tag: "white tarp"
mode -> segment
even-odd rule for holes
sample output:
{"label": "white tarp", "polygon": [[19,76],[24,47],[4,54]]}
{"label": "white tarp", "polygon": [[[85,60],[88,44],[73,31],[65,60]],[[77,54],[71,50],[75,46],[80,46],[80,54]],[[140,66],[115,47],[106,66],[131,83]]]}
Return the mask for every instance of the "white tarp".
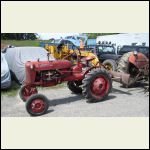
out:
{"label": "white tarp", "polygon": [[[22,84],[25,79],[25,63],[28,61],[37,61],[37,59],[41,59],[39,60],[42,61],[48,60],[47,55],[48,52],[43,48],[41,47],[15,47],[13,48],[9,48],[6,50],[6,54],[5,54],[7,62],[8,62],[8,65],[10,69],[15,75],[20,83]],[[50,60],[55,60],[55,59],[51,54],[50,56]]]}
{"label": "white tarp", "polygon": [[7,62],[5,58],[5,56],[2,52],[1,55],[1,89],[7,88],[10,87],[11,83],[11,78],[9,68]]}

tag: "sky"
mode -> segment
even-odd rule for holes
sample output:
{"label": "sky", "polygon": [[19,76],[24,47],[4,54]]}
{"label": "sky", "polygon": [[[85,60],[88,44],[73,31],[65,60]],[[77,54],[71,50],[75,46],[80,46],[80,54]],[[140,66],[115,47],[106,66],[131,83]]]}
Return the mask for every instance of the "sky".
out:
{"label": "sky", "polygon": [[38,34],[40,37],[40,39],[45,40],[47,40],[51,38],[59,39],[60,37],[64,38],[63,37],[71,35],[79,35],[79,33],[38,33]]}

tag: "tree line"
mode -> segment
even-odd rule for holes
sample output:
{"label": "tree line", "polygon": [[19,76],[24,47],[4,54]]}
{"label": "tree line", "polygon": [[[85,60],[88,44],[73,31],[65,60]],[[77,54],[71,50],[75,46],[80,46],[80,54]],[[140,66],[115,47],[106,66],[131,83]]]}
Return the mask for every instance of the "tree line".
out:
{"label": "tree line", "polygon": [[82,33],[87,35],[89,39],[96,39],[98,35],[99,36],[108,35],[116,34],[120,34],[118,33]]}
{"label": "tree line", "polygon": [[38,35],[35,33],[1,33],[1,40],[33,40],[37,39]]}
{"label": "tree line", "polygon": [[[39,38],[39,35],[36,33],[1,33],[1,40],[35,40]],[[87,35],[89,39],[96,39],[98,35],[99,36],[108,35],[116,34],[120,34],[118,33],[83,33],[81,34],[86,34]]]}

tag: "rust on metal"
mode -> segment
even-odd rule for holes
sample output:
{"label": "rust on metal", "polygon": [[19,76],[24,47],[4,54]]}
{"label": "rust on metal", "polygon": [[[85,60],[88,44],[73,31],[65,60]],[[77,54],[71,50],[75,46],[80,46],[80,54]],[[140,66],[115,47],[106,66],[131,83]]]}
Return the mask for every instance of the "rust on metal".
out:
{"label": "rust on metal", "polygon": [[114,79],[114,81],[122,83],[126,85],[129,85],[130,78],[130,74],[122,73],[121,72],[109,71],[110,75],[111,73],[112,79],[113,81]]}

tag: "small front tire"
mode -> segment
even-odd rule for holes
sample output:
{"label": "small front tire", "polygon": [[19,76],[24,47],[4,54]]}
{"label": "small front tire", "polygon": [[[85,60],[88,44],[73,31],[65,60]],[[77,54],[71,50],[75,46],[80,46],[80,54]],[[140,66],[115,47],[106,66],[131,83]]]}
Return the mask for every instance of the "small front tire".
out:
{"label": "small front tire", "polygon": [[37,88],[33,86],[28,85],[26,86],[22,86],[19,91],[19,95],[21,99],[25,102],[31,95],[38,93]]}
{"label": "small front tire", "polygon": [[40,116],[46,113],[49,107],[49,103],[48,100],[44,95],[40,94],[33,94],[33,95],[29,97],[29,98],[26,102],[26,109],[28,113],[32,116]]}

